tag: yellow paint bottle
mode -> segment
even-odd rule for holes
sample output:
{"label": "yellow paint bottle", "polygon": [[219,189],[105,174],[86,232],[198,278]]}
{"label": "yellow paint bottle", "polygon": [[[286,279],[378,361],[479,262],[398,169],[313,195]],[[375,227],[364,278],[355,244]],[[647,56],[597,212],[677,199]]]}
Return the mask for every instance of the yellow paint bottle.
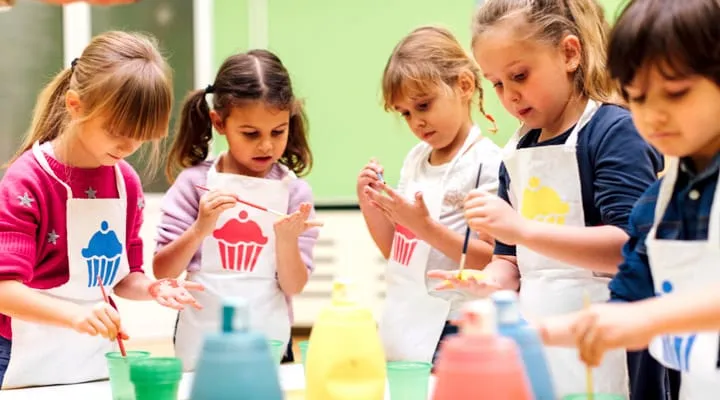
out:
{"label": "yellow paint bottle", "polygon": [[346,282],[336,281],[333,286],[332,303],[321,311],[313,327],[309,341],[305,370],[306,376],[306,389],[305,398],[315,400],[384,400],[386,373],[386,360],[376,323],[370,310],[349,299],[347,293],[347,286]]}

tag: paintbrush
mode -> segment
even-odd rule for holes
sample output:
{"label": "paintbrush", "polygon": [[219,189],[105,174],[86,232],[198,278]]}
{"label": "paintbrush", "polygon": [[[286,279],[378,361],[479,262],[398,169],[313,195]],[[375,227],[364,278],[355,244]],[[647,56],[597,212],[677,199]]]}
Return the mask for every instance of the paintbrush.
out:
{"label": "paintbrush", "polygon": [[[237,195],[233,195],[238,202],[257,209],[263,211],[279,216],[283,217],[287,216],[287,214],[268,208],[240,199]],[[194,185],[199,189],[206,191],[210,190],[209,188],[199,185]]]}
{"label": "paintbrush", "polygon": [[[458,279],[462,279],[462,273],[465,267],[466,262],[467,254],[471,232],[469,225],[466,228],[463,246],[461,255],[458,273]],[[475,187],[477,189],[479,185],[480,178],[482,173],[482,169],[483,165],[480,164],[476,178]]]}
{"label": "paintbrush", "polygon": [[[586,364],[586,393],[587,391],[586,400],[594,400],[594,386],[593,381],[592,370],[590,366]],[[587,290],[584,290],[583,297],[584,309],[590,308],[590,299]]]}
{"label": "paintbrush", "polygon": [[[97,279],[97,281],[102,293],[105,302],[110,305],[112,306],[112,304],[104,288],[101,277],[98,274]],[[116,340],[117,338],[117,341],[121,355],[126,358],[127,354],[122,339],[121,334],[119,331]]]}

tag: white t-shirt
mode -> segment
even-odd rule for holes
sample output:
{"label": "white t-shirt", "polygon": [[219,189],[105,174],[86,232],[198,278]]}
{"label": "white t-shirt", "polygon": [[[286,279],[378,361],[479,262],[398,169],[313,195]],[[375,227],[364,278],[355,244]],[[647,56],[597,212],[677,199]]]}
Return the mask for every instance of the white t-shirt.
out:
{"label": "white t-shirt", "polygon": [[[464,237],[467,226],[464,216],[463,201],[469,192],[475,188],[475,183],[479,166],[483,165],[479,183],[479,187],[496,194],[498,186],[498,174],[502,156],[500,147],[484,136],[468,150],[457,162],[447,176],[447,181],[443,183],[442,179],[450,166],[450,162],[437,166],[430,165],[429,160],[425,155],[430,153],[429,145],[423,142],[415,146],[409,153],[404,162],[397,190],[402,193],[407,185],[408,171],[416,170],[415,179],[425,187],[442,187],[445,193],[439,220],[441,224]],[[438,291],[434,289],[441,283],[439,280],[426,278],[426,286],[431,295],[440,297],[451,301],[451,307],[449,319],[457,318],[464,303],[474,298],[464,292],[455,290],[448,290]],[[436,269],[455,270],[459,268],[459,264],[439,251],[433,248],[430,253],[426,270]],[[471,239],[478,239],[477,233],[471,233]]]}

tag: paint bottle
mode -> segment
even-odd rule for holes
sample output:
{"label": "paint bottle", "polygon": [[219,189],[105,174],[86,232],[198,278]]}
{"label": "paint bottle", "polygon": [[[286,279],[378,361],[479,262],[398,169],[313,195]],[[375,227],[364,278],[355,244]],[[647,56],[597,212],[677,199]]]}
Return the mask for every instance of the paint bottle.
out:
{"label": "paint bottle", "polygon": [[549,367],[546,358],[543,344],[538,332],[521,317],[517,293],[510,290],[502,290],[494,293],[491,297],[496,306],[498,326],[498,333],[515,341],[519,348],[524,364],[526,373],[529,379],[535,399],[540,400],[556,400],[555,391]]}
{"label": "paint bottle", "polygon": [[348,282],[341,280],[334,282],[331,304],[322,309],[315,322],[310,336],[305,367],[306,381],[305,399],[322,400],[383,400],[385,392],[386,370],[385,355],[378,332],[376,322],[370,310],[353,301],[348,294]]}
{"label": "paint bottle", "polygon": [[460,333],[447,339],[442,343],[436,364],[436,384],[433,400],[464,400],[487,399],[522,400],[532,400],[533,398],[517,345],[511,339],[498,335],[496,331],[495,306],[491,300],[483,299],[468,303],[463,310],[463,314]]}
{"label": "paint bottle", "polygon": [[190,399],[195,400],[211,399],[216,400],[237,399],[240,393],[245,400],[283,400],[283,394],[278,375],[278,367],[272,356],[267,339],[263,334],[249,329],[250,321],[247,301],[243,299],[225,299],[222,308],[222,327],[220,332],[208,334],[204,340],[202,351],[197,364]]}

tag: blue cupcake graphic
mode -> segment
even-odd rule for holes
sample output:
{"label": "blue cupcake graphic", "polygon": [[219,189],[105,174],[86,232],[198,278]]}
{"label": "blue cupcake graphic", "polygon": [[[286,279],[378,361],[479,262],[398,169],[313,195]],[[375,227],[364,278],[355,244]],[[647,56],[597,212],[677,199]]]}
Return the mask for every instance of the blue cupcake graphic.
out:
{"label": "blue cupcake graphic", "polygon": [[87,248],[82,249],[82,257],[86,259],[88,270],[88,287],[98,286],[97,277],[101,277],[103,285],[107,286],[111,285],[115,278],[120,264],[123,247],[116,234],[115,231],[109,229],[109,225],[107,221],[101,221],[100,230],[95,233],[90,240]]}

